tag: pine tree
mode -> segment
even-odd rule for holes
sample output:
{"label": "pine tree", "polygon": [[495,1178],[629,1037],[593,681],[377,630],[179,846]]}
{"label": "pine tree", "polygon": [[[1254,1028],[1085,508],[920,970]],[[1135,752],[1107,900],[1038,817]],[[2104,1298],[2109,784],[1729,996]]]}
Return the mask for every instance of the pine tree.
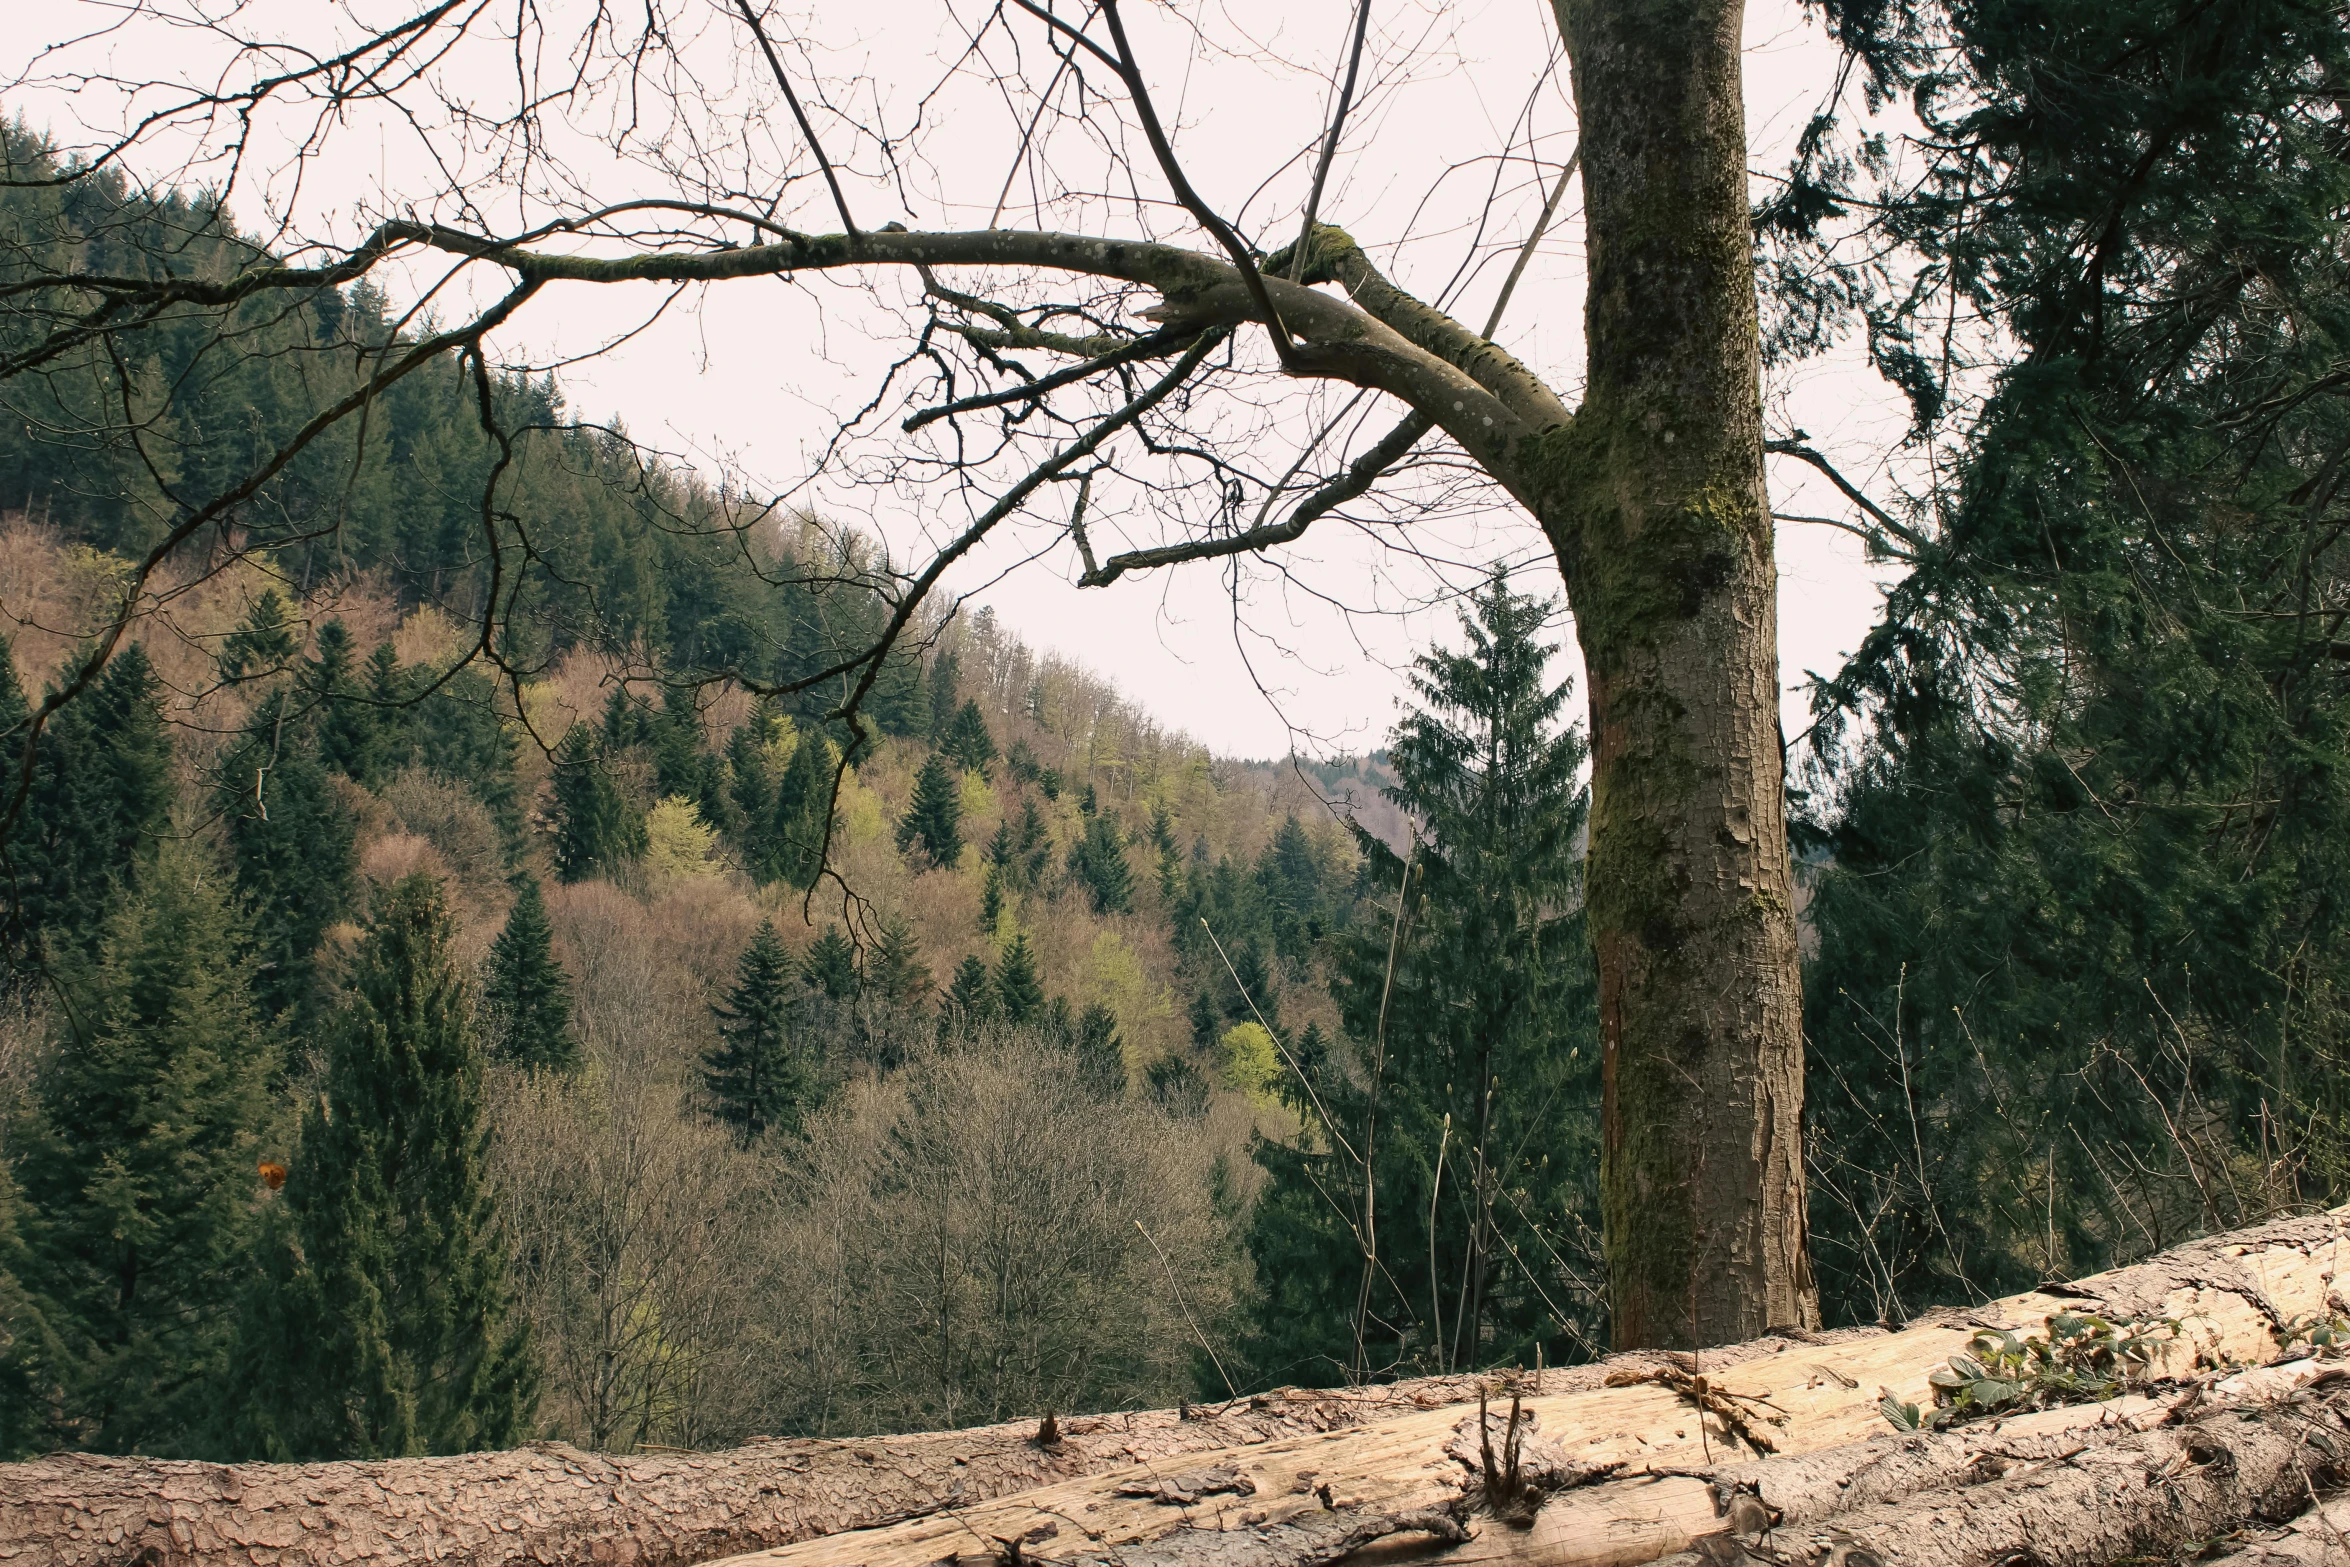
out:
{"label": "pine tree", "polygon": [[720,764],[704,747],[702,725],[692,686],[672,685],[665,688],[660,713],[654,721],[653,749],[657,792],[663,797],[680,796],[692,802],[705,822],[722,829],[730,825],[730,799],[724,786]]}
{"label": "pine tree", "polygon": [[827,924],[826,928],[809,950],[803,964],[802,977],[807,985],[829,1000],[844,1001],[855,999],[860,987],[854,946],[837,924]]}
{"label": "pine tree", "polygon": [[1123,1043],[1118,1034],[1116,1015],[1104,1004],[1090,1004],[1076,1021],[1072,1046],[1078,1062],[1079,1078],[1087,1091],[1102,1099],[1116,1099],[1124,1094],[1126,1083]]}
{"label": "pine tree", "polygon": [[834,779],[832,758],[820,730],[811,724],[801,729],[794,750],[776,789],[773,806],[766,825],[765,860],[772,879],[780,879],[801,890],[813,886],[821,871],[831,810]]}
{"label": "pine tree", "polygon": [[303,1015],[316,998],[315,959],[327,929],[349,911],[356,871],[356,826],[320,755],[316,731],[308,715],[293,715],[291,694],[280,689],[257,706],[242,735],[222,761],[218,800],[232,855],[237,888],[246,905],[253,949],[258,958],[257,993],[268,1016]]}
{"label": "pine tree", "polygon": [[894,912],[884,917],[868,978],[865,992],[887,1005],[905,1008],[914,1006],[926,998],[933,987],[932,975],[922,960],[912,928],[903,915]]}
{"label": "pine tree", "polygon": [[733,808],[730,819],[742,825],[737,829],[746,833],[769,822],[773,811],[775,782],[769,775],[765,749],[773,724],[763,700],[749,719],[729,733],[726,748],[727,792]]}
{"label": "pine tree", "polygon": [[771,1129],[795,1130],[813,1099],[813,1075],[792,1040],[794,963],[771,921],[763,921],[739,961],[736,982],[714,1011],[720,1040],[704,1057],[703,1078],[716,1118],[734,1128],[747,1146]]}
{"label": "pine tree", "polygon": [[574,724],[557,750],[554,777],[555,815],[555,858],[560,878],[568,883],[612,874],[645,854],[648,842],[643,814],[628,802],[607,769],[595,731],[583,721]]}
{"label": "pine tree", "polygon": [[959,657],[953,651],[942,651],[932,659],[928,675],[928,696],[929,722],[927,733],[934,745],[942,745],[955,719],[959,679]]}
{"label": "pine tree", "polygon": [[482,1001],[493,1054],[520,1067],[564,1071],[576,1067],[581,1056],[572,1028],[569,978],[552,953],[552,929],[537,879],[525,876],[505,924],[489,951]]}
{"label": "pine tree", "polygon": [[329,1030],[325,1078],[318,1102],[304,1113],[301,1139],[272,1219],[264,1276],[249,1298],[239,1351],[246,1391],[234,1447],[278,1459],[369,1458],[509,1447],[527,1435],[536,1392],[524,1332],[509,1308],[504,1259],[485,1169],[481,1050],[471,1025],[472,1004],[450,948],[457,934],[436,879],[420,873],[389,888],[353,957],[344,1008]]}
{"label": "pine tree", "polygon": [[[37,962],[76,963],[90,956],[120,898],[134,895],[168,830],[172,795],[172,746],[160,710],[158,681],[142,646],[134,642],[116,654],[92,688],[58,710],[36,749],[33,778],[22,811],[5,845],[13,949]],[[26,704],[10,660],[0,660],[7,667],[0,705],[19,746]]]}
{"label": "pine tree", "polygon": [[1001,955],[994,978],[995,1014],[1007,1023],[1017,1026],[1039,1019],[1045,1010],[1045,999],[1036,963],[1025,932],[1015,935]]}
{"label": "pine tree", "polygon": [[[1335,942],[1335,998],[1364,1073],[1358,1081],[1317,1062],[1316,1106],[1285,1064],[1272,1081],[1300,1107],[1306,1128],[1296,1142],[1258,1144],[1267,1184],[1248,1221],[1247,1242],[1263,1285],[1250,1350],[1261,1370],[1339,1379],[1353,1363],[1366,1266],[1359,1241],[1364,1173],[1320,1124],[1325,1110],[1354,1149],[1377,1094],[1376,1187],[1380,1255],[1368,1288],[1374,1364],[1445,1370],[1533,1359],[1538,1344],[1554,1357],[1603,1334],[1596,1301],[1572,1295],[1554,1267],[1539,1290],[1528,1284],[1523,1259],[1572,1255],[1578,1234],[1596,1232],[1599,1088],[1596,985],[1582,918],[1576,843],[1587,801],[1576,781],[1585,752],[1579,730],[1559,719],[1569,688],[1545,683],[1547,602],[1515,594],[1498,572],[1462,618],[1467,650],[1422,655],[1413,679],[1416,700],[1392,738],[1393,800],[1425,825],[1413,866],[1410,919],[1390,970],[1391,918]],[[1359,833],[1367,886],[1398,889],[1405,867],[1382,842]],[[1262,966],[1246,943],[1232,957],[1263,1008]]]}
{"label": "pine tree", "polygon": [[977,955],[965,958],[956,970],[943,1001],[940,1022],[941,1037],[971,1037],[997,1015],[997,990],[986,965]]}
{"label": "pine tree", "polygon": [[955,774],[940,755],[933,752],[918,773],[910,805],[898,828],[897,843],[901,852],[918,848],[933,865],[952,869],[962,853],[960,785]]}
{"label": "pine tree", "polygon": [[224,683],[234,684],[275,674],[287,666],[299,645],[290,605],[274,586],[264,590],[235,630],[224,639],[216,662]]}
{"label": "pine tree", "polygon": [[959,769],[985,774],[996,758],[997,750],[981,710],[975,700],[965,700],[938,748]]}
{"label": "pine tree", "polygon": [[1071,849],[1068,863],[1070,872],[1086,890],[1095,914],[1123,913],[1132,911],[1133,874],[1126,858],[1123,831],[1115,813],[1086,816],[1084,834]]}
{"label": "pine tree", "polygon": [[104,1451],[199,1456],[209,1451],[217,1409],[229,1394],[229,1332],[240,1269],[252,1237],[259,1162],[277,1115],[269,1093],[280,1050],[252,1004],[253,980],[219,874],[192,845],[166,845],[144,889],[112,919],[97,962],[71,1012],[86,1032],[65,1041],[39,1082],[37,1103],[16,1158],[27,1204],[22,1284],[52,1342],[38,1389],[47,1441]]}
{"label": "pine tree", "polygon": [[316,633],[316,651],[302,675],[305,704],[315,710],[318,751],[323,765],[364,784],[381,777],[381,711],[367,698],[358,678],[353,641],[346,625],[338,618],[324,622]]}

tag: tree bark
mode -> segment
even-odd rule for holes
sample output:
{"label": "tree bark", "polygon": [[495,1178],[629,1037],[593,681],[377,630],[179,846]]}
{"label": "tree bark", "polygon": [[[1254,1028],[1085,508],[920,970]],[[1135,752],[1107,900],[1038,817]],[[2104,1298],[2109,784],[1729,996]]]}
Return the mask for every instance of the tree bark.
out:
{"label": "tree bark", "polygon": [[[1909,1439],[1890,1435],[1877,1406],[1881,1389],[1928,1404],[1927,1374],[1965,1346],[1977,1322],[2036,1332],[2055,1311],[2090,1309],[2187,1325],[2156,1370],[2174,1375],[2271,1359],[2285,1323],[2346,1311],[2334,1283],[2350,1248],[2349,1209],[2204,1241],[2107,1275],[1886,1330],[1774,1337],[1693,1357],[1644,1353],[1546,1375],[1524,1402],[1538,1422],[1530,1461],[1566,1484],[1523,1530],[1465,1511],[1477,1487],[1476,1379],[1457,1377],[1356,1392],[1282,1392],[1226,1408],[1059,1420],[1059,1442],[1039,1446],[1036,1424],[872,1440],[767,1442],[724,1454],[603,1457],[548,1443],[511,1453],[373,1463],[227,1466],[130,1458],[57,1457],[0,1468],[0,1562],[13,1567],[254,1567],[258,1564],[619,1563],[674,1567],[746,1550],[772,1567],[1006,1567],[1012,1544],[1036,1567],[1101,1558],[1178,1567],[1209,1549],[1240,1548],[1261,1567],[1312,1567],[1346,1551],[1518,1562],[1524,1567],[1623,1567],[1674,1552],[1718,1525],[1712,1481],[1753,1484],[1800,1524],[1818,1507],[1872,1505],[1940,1486],[1973,1464],[1992,1434],[2012,1445],[2103,1420],[2143,1423],[2168,1411],[2146,1397],[2019,1418],[1991,1431]],[[2277,1397],[2313,1374],[2308,1365],[2238,1374],[2212,1396]],[[1466,1542],[1444,1540],[1435,1514],[1465,1521]]]}
{"label": "tree bark", "polygon": [[1587,904],[1598,959],[1605,1058],[1602,1187],[1614,1340],[1619,1348],[1742,1341],[1777,1325],[1817,1326],[1819,1305],[1808,1261],[1801,1141],[1803,1078],[1799,965],[1784,824],[1772,530],[1764,483],[1757,318],[1751,252],[1736,0],[1554,0],[1571,63],[1581,129],[1590,264],[1587,397],[1569,425],[1547,436],[1538,512],[1555,547],[1587,666],[1594,757]]}

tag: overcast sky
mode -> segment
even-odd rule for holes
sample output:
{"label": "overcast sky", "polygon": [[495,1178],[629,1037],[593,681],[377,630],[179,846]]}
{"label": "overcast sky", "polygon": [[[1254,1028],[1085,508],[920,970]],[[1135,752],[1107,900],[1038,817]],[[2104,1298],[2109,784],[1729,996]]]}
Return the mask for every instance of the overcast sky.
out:
{"label": "overcast sky", "polygon": [[[1531,522],[1501,498],[1402,536],[1325,521],[1270,568],[1194,566],[1080,592],[1072,553],[1014,533],[949,579],[1035,644],[1072,656],[1115,680],[1155,715],[1230,755],[1369,749],[1384,738],[1413,652],[1452,633],[1453,608],[1440,595],[1489,560],[1517,561],[1519,584],[1555,594],[1558,577]],[[841,414],[863,403],[893,349],[893,318],[859,294],[825,287],[719,288],[676,296],[580,285],[558,292],[495,344],[510,362],[556,363],[577,413],[617,417],[639,438],[784,492],[798,486]],[[1575,131],[1562,70],[1545,75],[1554,36],[1541,0],[1378,5],[1369,93],[1322,210],[1368,245],[1410,234],[1413,244],[1383,259],[1404,285],[1433,296],[1457,270],[1503,149],[1516,136],[1527,167],[1502,171],[1507,234],[1522,235]],[[1218,210],[1245,216],[1296,182],[1326,108],[1326,84],[1295,64],[1326,62],[1352,9],[1344,0],[1259,0],[1238,11],[1203,11],[1216,26],[1180,34],[1153,12],[1135,27],[1188,166]],[[1832,669],[1875,618],[1880,585],[1852,537],[1818,525],[1780,525],[1782,674],[1791,736],[1809,722],[1799,690],[1804,671]],[[854,195],[868,226],[891,216],[919,226],[978,226],[1001,190],[1018,123],[978,91],[929,98],[926,166],[913,180],[874,181]],[[911,96],[958,46],[960,15],[928,0],[891,0],[855,8],[819,7],[803,19],[829,70],[867,85],[884,116],[906,117]],[[1748,12],[1747,91],[1753,168],[1772,171],[1833,80],[1835,51],[1792,0],[1763,0]],[[1845,355],[1805,367],[1765,388],[1774,434],[1799,425],[1864,481],[1895,446],[1904,418],[1896,398]],[[1570,393],[1580,382],[1582,285],[1580,205],[1571,194],[1513,302],[1501,340]],[[403,186],[429,178],[388,135],[373,166],[349,144],[273,201],[309,233],[403,205]],[[805,496],[890,539],[903,558],[942,527],[919,496],[822,485]],[[7,105],[66,141],[114,113],[93,94],[17,93]],[[1806,468],[1781,460],[1772,473],[1773,504],[1784,512],[1846,516],[1850,508]],[[162,76],[181,70],[168,39],[125,32],[107,45],[114,70]],[[78,3],[38,8],[51,44],[117,12]],[[1462,285],[1460,313],[1480,319],[1509,253],[1488,243],[1488,265]],[[414,272],[390,279],[394,294],[427,286]]]}

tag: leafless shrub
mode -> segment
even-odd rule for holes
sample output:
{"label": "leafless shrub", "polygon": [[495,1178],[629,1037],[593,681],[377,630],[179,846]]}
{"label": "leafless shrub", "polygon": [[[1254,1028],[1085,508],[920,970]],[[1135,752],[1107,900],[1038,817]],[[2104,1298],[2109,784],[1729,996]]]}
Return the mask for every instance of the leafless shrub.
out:
{"label": "leafless shrub", "polygon": [[851,1084],[791,1152],[782,1196],[788,1308],[780,1326],[793,1367],[788,1423],[814,1432],[952,1427],[1061,1410],[1169,1402],[1188,1392],[1240,1289],[1240,1268],[1211,1204],[1216,1143],[1134,1101],[1105,1103],[1086,1094],[1070,1057],[1032,1036],[993,1033],[972,1044],[924,1048],[900,1074]]}

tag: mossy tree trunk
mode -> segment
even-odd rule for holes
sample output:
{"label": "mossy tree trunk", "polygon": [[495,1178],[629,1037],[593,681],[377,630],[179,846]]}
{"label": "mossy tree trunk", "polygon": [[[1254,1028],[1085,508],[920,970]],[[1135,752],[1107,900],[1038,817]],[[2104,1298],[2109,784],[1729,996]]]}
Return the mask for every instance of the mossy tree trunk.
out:
{"label": "mossy tree trunk", "polygon": [[1590,265],[1587,396],[1569,426],[1547,433],[1537,509],[1557,550],[1587,665],[1594,765],[1587,893],[1600,974],[1605,1076],[1602,1183],[1615,1340],[1619,1347],[1735,1343],[1775,1325],[1816,1325],[1818,1305],[1807,1258],[1800,1134],[1803,1081],[1799,970],[1783,812],[1772,527],[1764,487],[1757,321],[1749,226],[1737,0],[1555,0],[1580,112]]}

